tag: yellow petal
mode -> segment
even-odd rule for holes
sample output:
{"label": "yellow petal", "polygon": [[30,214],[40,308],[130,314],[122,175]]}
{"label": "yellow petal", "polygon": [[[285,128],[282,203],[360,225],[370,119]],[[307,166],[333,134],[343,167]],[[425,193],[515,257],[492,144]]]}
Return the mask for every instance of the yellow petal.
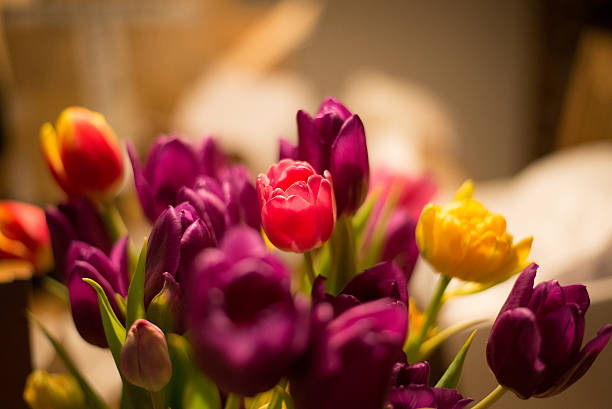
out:
{"label": "yellow petal", "polygon": [[473,194],[474,188],[474,186],[472,180],[466,180],[458,190],[456,193],[455,198],[456,201],[461,201],[471,199]]}

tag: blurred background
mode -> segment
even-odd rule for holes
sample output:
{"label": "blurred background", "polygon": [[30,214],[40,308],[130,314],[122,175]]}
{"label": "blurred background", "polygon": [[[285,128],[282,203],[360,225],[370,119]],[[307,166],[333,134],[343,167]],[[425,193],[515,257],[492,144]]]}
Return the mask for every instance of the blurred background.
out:
{"label": "blurred background", "polygon": [[[161,133],[180,133],[193,140],[213,133],[224,148],[246,161],[255,175],[278,158],[277,137],[296,138],[295,112],[301,108],[313,113],[326,95],[337,96],[364,120],[372,166],[381,163],[407,173],[431,173],[439,184],[441,199],[469,177],[477,181],[476,197],[508,217],[509,228],[518,238],[535,235],[533,256],[543,267],[543,279],[554,276],[564,283],[588,280],[599,284],[599,322],[612,321],[612,216],[612,2],[600,0],[427,2],[408,0],[365,1],[245,0],[0,0],[0,197],[43,205],[63,198],[49,174],[39,148],[39,128],[45,122],[54,121],[64,107],[78,104],[103,113],[121,140],[132,139],[143,156],[154,138]],[[496,293],[487,292],[457,309],[476,316],[495,316],[507,287]],[[142,220],[132,188],[121,194],[121,207],[131,220]],[[42,340],[34,351],[34,365],[53,367]],[[575,394],[605,397],[605,386],[591,374],[590,388]],[[488,385],[466,384],[468,396],[482,397]],[[612,354],[606,350],[597,364],[601,371],[612,369]],[[424,273],[415,275],[417,290],[430,288]],[[457,318],[449,313],[441,318],[451,322]],[[504,397],[509,407],[516,403],[513,397]],[[590,334],[600,326],[594,318]],[[485,365],[478,369],[489,379]]]}

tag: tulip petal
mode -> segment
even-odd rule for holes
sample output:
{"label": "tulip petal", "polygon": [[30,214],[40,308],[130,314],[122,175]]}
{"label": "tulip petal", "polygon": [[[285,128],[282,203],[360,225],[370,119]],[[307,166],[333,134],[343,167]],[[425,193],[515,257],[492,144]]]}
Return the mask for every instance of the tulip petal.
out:
{"label": "tulip petal", "polygon": [[135,187],[141,206],[146,217],[151,221],[155,221],[159,215],[163,210],[163,206],[158,205],[154,198],[153,191],[143,172],[142,166],[138,158],[135,148],[129,140],[126,145],[129,158],[132,165]]}
{"label": "tulip petal", "polygon": [[70,196],[74,196],[79,193],[76,187],[72,186],[68,180],[60,154],[58,143],[57,135],[53,127],[50,123],[46,123],[41,127],[40,134],[41,147],[46,162],[53,176],[60,187]]}
{"label": "tulip petal", "polygon": [[401,269],[392,261],[390,262],[383,262],[355,276],[345,287],[342,291],[342,294],[349,294],[354,296],[362,302],[372,301],[377,299],[389,297],[402,302],[406,304],[408,302],[407,283],[404,275]]}
{"label": "tulip petal", "polygon": [[388,400],[393,409],[407,409],[430,408],[438,408],[433,389],[425,385],[409,385],[407,386],[400,386],[391,390]]}
{"label": "tulip petal", "polygon": [[283,138],[279,138],[279,160],[285,159],[289,159],[298,160],[298,147],[292,143]]}
{"label": "tulip petal", "polygon": [[124,296],[126,296],[129,285],[129,262],[127,245],[128,247],[128,240],[127,236],[123,236],[116,242],[111,251],[110,258],[111,262],[117,267],[120,279],[118,283],[117,291]]}
{"label": "tulip petal", "polygon": [[600,329],[595,337],[583,348],[577,361],[561,380],[557,384],[557,386],[538,396],[539,397],[547,397],[555,395],[563,391],[573,384],[585,374],[608,343],[610,338],[612,335],[612,325],[608,324]]}
{"label": "tulip petal", "polygon": [[81,336],[89,343],[102,347],[107,347],[107,343],[100,313],[97,294],[94,289],[82,280],[84,278],[89,278],[97,282],[104,291],[117,317],[121,317],[121,313],[117,305],[115,294],[111,285],[93,266],[86,262],[82,261],[76,261],[73,268],[70,272],[70,277],[67,284],[70,298],[72,313],[76,328]]}
{"label": "tulip petal", "polygon": [[339,117],[343,121],[348,119],[353,115],[338,99],[331,97],[326,97],[320,106],[317,112],[317,116],[321,116],[327,114],[333,114]]}
{"label": "tulip petal", "polygon": [[354,115],[344,123],[331,147],[330,158],[330,171],[334,179],[334,188],[338,215],[354,213],[362,203],[367,193],[369,185],[369,162],[364,127],[359,117]]}
{"label": "tulip petal", "polygon": [[537,264],[532,263],[524,269],[517,278],[509,295],[506,301],[502,307],[499,314],[500,315],[510,310],[521,307],[527,307],[533,292],[533,287],[538,266]]}
{"label": "tulip petal", "polygon": [[416,384],[427,385],[429,381],[429,374],[430,370],[428,361],[411,364],[403,363],[405,362],[397,363],[394,367],[394,376],[395,380],[394,385],[396,386]]}
{"label": "tulip petal", "polygon": [[145,297],[145,308],[150,302],[163,287],[163,273],[166,272],[175,275],[179,265],[180,257],[181,221],[174,208],[168,207],[159,217],[154,226],[148,241],[148,245],[145,268],[145,283],[144,287]]}
{"label": "tulip petal", "polygon": [[300,109],[297,114],[298,140],[298,158],[311,164],[317,173],[321,174],[328,167],[328,160],[322,147],[323,144],[320,137],[319,132],[311,116],[306,112]]}
{"label": "tulip petal", "polygon": [[435,397],[435,401],[439,409],[462,409],[474,400],[468,398],[464,398],[458,391],[454,389],[440,388],[432,388]]}
{"label": "tulip petal", "polygon": [[73,229],[68,218],[56,207],[48,206],[45,210],[46,220],[49,230],[51,238],[51,243],[57,272],[59,273],[60,277],[67,278],[66,265],[66,257],[68,250],[71,241],[76,239],[76,234]]}
{"label": "tulip petal", "polygon": [[518,308],[501,313],[492,328],[486,351],[487,361],[495,375],[500,385],[512,390],[520,397],[524,399],[529,398],[538,384],[545,368],[544,364],[539,357],[542,345],[542,340],[538,330],[535,316],[532,311],[526,308]]}
{"label": "tulip petal", "polygon": [[565,303],[573,303],[578,307],[582,314],[585,314],[589,307],[590,303],[590,299],[585,285],[579,284],[570,285],[564,286],[562,288],[565,298]]}

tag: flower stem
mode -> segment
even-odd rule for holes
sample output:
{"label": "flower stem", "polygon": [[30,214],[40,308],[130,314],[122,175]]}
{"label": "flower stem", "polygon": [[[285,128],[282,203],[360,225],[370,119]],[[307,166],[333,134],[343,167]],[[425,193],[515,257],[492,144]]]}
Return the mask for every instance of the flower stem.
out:
{"label": "flower stem", "polygon": [[498,385],[494,390],[489,393],[486,397],[470,409],[485,409],[490,407],[502,397],[507,390],[507,389],[500,385]]}
{"label": "flower stem", "polygon": [[158,392],[151,391],[150,393],[153,406],[153,409],[167,409],[167,407],[165,403],[165,397],[162,389],[161,391],[156,391]]}
{"label": "flower stem", "polygon": [[332,262],[329,275],[328,289],[332,294],[337,295],[356,273],[355,242],[351,219],[345,216],[338,219],[336,226],[330,241]]}
{"label": "flower stem", "polygon": [[432,324],[436,321],[441,305],[443,295],[447,287],[451,280],[451,277],[445,275],[441,275],[438,285],[425,313],[425,320],[418,333],[414,336],[410,335],[407,347],[405,352],[409,363],[415,363],[419,357],[419,352],[428,331]]}
{"label": "flower stem", "polygon": [[314,283],[316,276],[314,269],[312,256],[311,251],[306,251],[304,254],[305,264],[307,277],[310,282],[311,287]]}
{"label": "flower stem", "polygon": [[240,409],[242,401],[242,397],[238,395],[231,393],[228,396],[224,409]]}

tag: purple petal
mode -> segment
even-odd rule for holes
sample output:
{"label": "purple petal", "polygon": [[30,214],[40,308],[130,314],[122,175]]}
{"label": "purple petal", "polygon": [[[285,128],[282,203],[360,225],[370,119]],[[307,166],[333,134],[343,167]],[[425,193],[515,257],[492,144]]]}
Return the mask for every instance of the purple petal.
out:
{"label": "purple petal", "polygon": [[267,250],[262,237],[256,230],[245,226],[238,226],[228,230],[221,243],[220,247],[226,254],[229,260],[237,261],[247,257],[254,257],[258,258],[267,256]]}
{"label": "purple petal", "polygon": [[381,260],[394,260],[403,271],[407,280],[409,280],[417,260],[419,253],[415,237],[415,221],[411,218],[407,212],[397,209],[391,216],[386,229],[385,240]]}
{"label": "purple petal", "polygon": [[539,316],[547,314],[550,312],[562,307],[566,304],[564,292],[562,288],[556,280],[550,280],[539,284],[535,287],[530,301],[528,307]]}
{"label": "purple petal", "polygon": [[463,397],[457,390],[444,388],[432,388],[435,398],[435,402],[437,405],[437,409],[462,409],[470,403],[473,400],[469,398],[464,399]]}
{"label": "purple petal", "polygon": [[150,302],[162,288],[163,284],[163,273],[167,272],[172,275],[176,274],[179,265],[180,255],[181,225],[181,221],[174,208],[168,207],[158,218],[152,230],[148,243],[145,271],[145,306],[148,306]]}
{"label": "purple petal", "polygon": [[583,348],[577,361],[569,371],[559,380],[558,384],[538,397],[548,397],[562,392],[582,377],[589,369],[597,357],[603,350],[609,341],[612,334],[612,325],[608,324],[601,328],[593,339]]}
{"label": "purple petal", "polygon": [[355,115],[345,122],[331,148],[330,163],[330,169],[334,182],[334,189],[338,216],[345,214],[353,214],[363,202],[367,193],[369,185],[369,163],[364,128],[359,116]]}
{"label": "purple petal", "polygon": [[211,226],[206,224],[203,220],[198,218],[186,229],[181,238],[180,243],[180,266],[177,272],[177,278],[182,282],[188,283],[191,280],[185,276],[187,271],[191,271],[191,266],[195,258],[199,252],[206,248],[216,246],[217,243],[214,231]]}
{"label": "purple petal", "polygon": [[73,241],[68,251],[66,262],[67,271],[72,271],[77,263],[81,262],[85,262],[94,268],[98,274],[106,280],[114,292],[118,293],[124,296],[127,294],[127,277],[120,276],[119,266],[115,265],[102,251],[86,243],[79,241]]}
{"label": "purple petal", "polygon": [[158,205],[155,200],[153,191],[143,172],[142,167],[135,149],[132,143],[128,141],[126,146],[127,146],[128,155],[132,165],[135,187],[141,206],[146,217],[151,221],[155,220],[163,210],[163,206]]}
{"label": "purple petal", "polygon": [[227,167],[227,159],[223,153],[218,147],[213,137],[209,136],[205,138],[205,139],[202,145],[201,152],[203,174],[215,178],[219,178],[220,173]]}
{"label": "purple petal", "polygon": [[317,116],[321,116],[330,113],[338,116],[344,121],[351,117],[352,113],[338,100],[332,97],[326,97],[319,108],[317,112]]}
{"label": "purple petal", "polygon": [[534,392],[539,383],[545,368],[544,364],[539,357],[542,348],[542,340],[539,332],[534,313],[526,308],[517,308],[502,313],[497,319],[491,331],[487,345],[486,355],[489,366],[495,375],[500,385],[512,390],[523,399],[529,398]]}
{"label": "purple petal", "polygon": [[576,304],[583,315],[585,314],[589,307],[590,303],[590,299],[587,290],[585,286],[581,284],[576,284],[572,285],[563,286],[562,288],[565,298],[565,303],[571,303]]}
{"label": "purple petal", "polygon": [[301,109],[297,114],[298,138],[298,158],[310,163],[317,172],[317,173],[322,174],[324,170],[328,169],[328,158],[325,154],[324,144],[320,137],[319,132],[311,116]]}
{"label": "purple petal", "polygon": [[546,366],[543,378],[534,394],[538,394],[549,389],[558,380],[560,375],[566,370],[568,363],[573,361],[578,354],[582,343],[582,332],[584,328],[584,318],[580,314],[576,305],[572,305],[564,306],[547,314],[542,317],[538,317],[538,324],[542,341],[542,348],[539,356]]}
{"label": "purple petal", "polygon": [[519,274],[511,291],[506,301],[499,312],[499,316],[500,316],[507,311],[521,307],[527,307],[531,298],[533,291],[533,286],[538,265],[534,263],[531,263]]}
{"label": "purple petal", "polygon": [[116,289],[121,295],[126,296],[129,285],[129,271],[128,242],[127,236],[123,236],[116,242],[111,251],[110,259],[117,268],[118,274],[120,278],[118,285],[119,285]]}
{"label": "purple petal", "polygon": [[406,279],[401,269],[394,262],[390,261],[381,263],[355,276],[345,287],[342,291],[342,294],[349,294],[355,296],[360,302],[365,302],[387,297],[407,303],[408,297]]}
{"label": "purple petal", "polygon": [[69,293],[73,318],[77,329],[80,335],[89,343],[102,347],[107,347],[107,343],[102,323],[97,295],[93,288],[82,280],[84,278],[89,278],[97,282],[103,289],[115,313],[121,319],[123,318],[117,305],[115,294],[111,286],[105,278],[101,276],[97,270],[87,262],[81,261],[77,261],[70,273],[70,278],[67,285]]}
{"label": "purple petal", "polygon": [[425,385],[410,385],[406,386],[402,386],[392,389],[389,395],[388,402],[391,404],[393,409],[404,409],[437,408],[435,396],[432,388]]}
{"label": "purple petal", "polygon": [[408,364],[404,362],[400,362],[396,363],[393,370],[394,386],[407,386],[413,384],[427,385],[429,381],[429,365],[427,361],[412,364]]}
{"label": "purple petal", "polygon": [[279,140],[279,160],[285,159],[289,159],[298,160],[298,150],[297,146],[281,137]]}
{"label": "purple petal", "polygon": [[48,206],[45,211],[46,219],[50,235],[52,248],[56,266],[56,269],[61,278],[66,279],[67,277],[66,266],[66,257],[68,250],[71,241],[76,239],[76,234],[71,225],[67,217],[56,207]]}

